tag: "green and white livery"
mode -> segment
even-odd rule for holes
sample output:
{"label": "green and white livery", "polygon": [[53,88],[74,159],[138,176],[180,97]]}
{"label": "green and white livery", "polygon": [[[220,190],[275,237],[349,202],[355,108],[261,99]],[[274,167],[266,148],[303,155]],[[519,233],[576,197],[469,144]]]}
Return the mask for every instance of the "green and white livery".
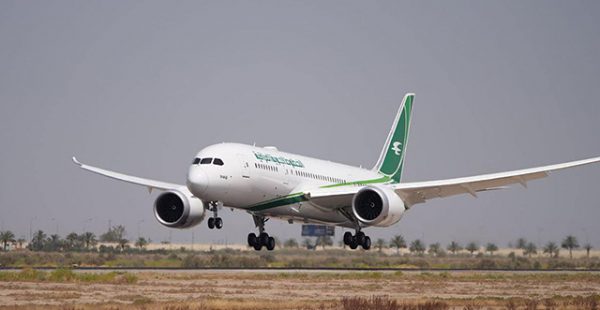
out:
{"label": "green and white livery", "polygon": [[415,94],[409,92],[403,99],[385,143],[378,161],[374,168],[377,171],[383,175],[389,177],[394,183],[399,183],[401,179],[409,133],[412,108]]}
{"label": "green and white livery", "polygon": [[207,223],[210,229],[223,227],[223,221],[218,215],[218,211],[225,207],[250,213],[259,233],[248,233],[248,245],[258,250],[264,247],[271,251],[275,246],[274,238],[266,234],[265,223],[269,218],[283,219],[291,223],[316,223],[354,228],[355,233],[348,232],[344,233],[344,243],[354,250],[359,246],[368,250],[371,245],[370,238],[364,234],[363,229],[374,226],[386,227],[397,223],[408,208],[432,199],[464,194],[476,197],[481,192],[498,189],[503,189],[512,184],[526,185],[529,181],[545,177],[551,171],[599,162],[600,157],[535,168],[461,178],[407,183],[401,179],[404,167],[413,103],[415,95],[411,93],[404,96],[378,161],[372,170],[280,151],[275,148],[233,143],[212,144],[198,152],[189,168],[184,184],[170,183],[132,176],[84,164],[73,157],[74,163],[85,170],[115,179],[162,191],[154,201],[154,214],[160,224],[173,228],[188,228],[196,226],[208,216]]}

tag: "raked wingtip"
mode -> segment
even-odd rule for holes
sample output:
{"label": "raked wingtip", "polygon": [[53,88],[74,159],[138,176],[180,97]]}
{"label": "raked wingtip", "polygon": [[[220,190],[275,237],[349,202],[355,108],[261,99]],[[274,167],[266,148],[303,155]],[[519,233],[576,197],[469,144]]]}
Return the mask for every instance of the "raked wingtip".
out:
{"label": "raked wingtip", "polygon": [[82,163],[78,161],[76,157],[74,155],[72,158],[73,163],[79,166],[82,166]]}

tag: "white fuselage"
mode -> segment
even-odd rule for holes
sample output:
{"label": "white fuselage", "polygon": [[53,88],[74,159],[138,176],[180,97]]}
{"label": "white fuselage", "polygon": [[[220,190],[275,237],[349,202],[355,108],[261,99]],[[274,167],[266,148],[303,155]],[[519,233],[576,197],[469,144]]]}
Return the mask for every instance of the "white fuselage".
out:
{"label": "white fuselage", "polygon": [[[382,178],[377,172],[342,164],[279,151],[272,147],[257,147],[248,145],[231,143],[223,143],[209,146],[200,151],[196,156],[198,163],[191,166],[188,171],[187,182],[188,189],[197,197],[205,201],[220,201],[227,207],[242,209],[258,214],[286,219],[351,226],[351,222],[336,210],[324,210],[306,201],[299,201],[292,195],[310,188],[348,186],[354,186],[353,182]],[[221,159],[223,165],[217,165],[208,160],[203,164],[201,159]]]}

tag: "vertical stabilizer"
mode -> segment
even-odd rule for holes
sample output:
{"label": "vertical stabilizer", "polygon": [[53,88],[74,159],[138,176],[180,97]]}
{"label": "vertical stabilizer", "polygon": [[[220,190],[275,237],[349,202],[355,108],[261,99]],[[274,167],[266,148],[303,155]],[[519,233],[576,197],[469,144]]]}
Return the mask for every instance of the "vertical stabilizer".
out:
{"label": "vertical stabilizer", "polygon": [[378,161],[374,169],[380,173],[391,178],[395,183],[400,182],[403,168],[406,148],[410,126],[410,122],[413,102],[415,94],[413,93],[407,93],[404,97],[396,116],[392,127],[382,150]]}

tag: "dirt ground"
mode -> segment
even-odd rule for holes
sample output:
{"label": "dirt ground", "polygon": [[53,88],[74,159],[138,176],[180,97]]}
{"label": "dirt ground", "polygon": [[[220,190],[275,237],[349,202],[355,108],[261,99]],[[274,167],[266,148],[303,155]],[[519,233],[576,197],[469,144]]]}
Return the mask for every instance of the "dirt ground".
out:
{"label": "dirt ground", "polygon": [[462,309],[469,305],[474,309],[506,309],[507,300],[526,303],[518,300],[539,300],[543,310],[543,299],[555,299],[559,305],[561,300],[580,296],[584,297],[600,295],[600,274],[587,272],[575,273],[448,272],[436,273],[353,272],[345,273],[318,272],[310,273],[296,272],[278,273],[205,271],[200,273],[182,273],[137,272],[138,281],[133,284],[121,283],[117,284],[36,282],[0,282],[0,308],[17,309],[33,308],[42,309],[60,308],[84,309],[101,307],[115,309],[262,309],[340,309],[339,303],[342,297],[357,297],[385,296],[404,303],[431,301],[444,301],[453,309]]}

